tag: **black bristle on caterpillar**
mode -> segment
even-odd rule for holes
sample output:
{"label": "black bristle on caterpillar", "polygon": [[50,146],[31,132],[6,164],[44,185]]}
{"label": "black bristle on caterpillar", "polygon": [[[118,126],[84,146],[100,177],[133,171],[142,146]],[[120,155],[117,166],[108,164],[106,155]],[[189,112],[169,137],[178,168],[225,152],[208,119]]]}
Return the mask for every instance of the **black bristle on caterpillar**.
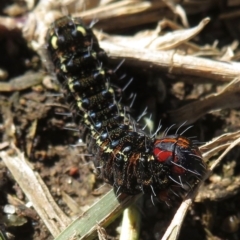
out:
{"label": "black bristle on caterpillar", "polygon": [[133,195],[143,192],[167,201],[173,193],[177,195],[188,192],[199,183],[205,172],[205,165],[198,147],[189,139],[178,134],[157,139],[146,135],[139,127],[132,124],[132,120],[128,115],[124,113],[124,108],[115,101],[114,91],[109,83],[111,79],[117,77],[114,72],[107,68],[108,57],[104,50],[100,48],[96,37],[90,28],[84,25],[80,18],[64,17],[54,22],[51,26],[49,30],[46,38],[49,57],[53,64],[57,78],[64,90],[64,94],[72,112],[74,120],[80,129],[86,129],[83,139],[87,144],[89,153],[93,155],[95,165],[101,177],[107,182],[114,186],[116,192]]}

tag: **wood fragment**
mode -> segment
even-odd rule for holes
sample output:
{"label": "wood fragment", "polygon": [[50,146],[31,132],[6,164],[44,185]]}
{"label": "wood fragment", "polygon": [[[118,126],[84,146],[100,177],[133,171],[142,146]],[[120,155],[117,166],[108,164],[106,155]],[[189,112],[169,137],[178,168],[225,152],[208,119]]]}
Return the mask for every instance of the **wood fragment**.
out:
{"label": "wood fragment", "polygon": [[126,46],[124,47],[116,45],[106,40],[100,42],[102,48],[106,49],[109,55],[113,59],[126,59],[125,62],[130,66],[141,68],[153,68],[154,70],[163,71],[167,73],[179,75],[186,75],[194,77],[199,77],[211,79],[217,83],[224,82],[226,83],[231,81],[240,75],[240,63],[236,62],[224,62],[191,56],[186,56],[180,55],[172,51],[155,51],[147,49],[142,49],[138,50],[134,49],[128,49]]}
{"label": "wood fragment", "polygon": [[16,77],[12,79],[8,82],[0,82],[0,92],[11,92],[24,90],[33,86],[37,85],[41,83],[44,76],[44,74],[40,72],[34,72],[28,71],[30,72],[26,72],[25,74],[18,77]]}

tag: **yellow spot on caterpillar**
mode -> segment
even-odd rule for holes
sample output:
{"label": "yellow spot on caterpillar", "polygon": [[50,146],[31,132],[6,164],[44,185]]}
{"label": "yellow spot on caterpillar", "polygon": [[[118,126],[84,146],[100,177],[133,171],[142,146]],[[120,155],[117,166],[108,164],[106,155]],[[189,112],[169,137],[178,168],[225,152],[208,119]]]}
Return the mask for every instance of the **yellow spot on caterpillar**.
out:
{"label": "yellow spot on caterpillar", "polygon": [[103,150],[105,153],[112,153],[113,150],[110,148],[106,146],[105,146]]}
{"label": "yellow spot on caterpillar", "polygon": [[154,160],[154,158],[151,154],[148,158],[148,162]]}
{"label": "yellow spot on caterpillar", "polygon": [[55,49],[59,48],[58,47],[57,41],[58,39],[56,35],[53,35],[50,42],[51,42],[51,46]]}
{"label": "yellow spot on caterpillar", "polygon": [[105,74],[105,71],[101,68],[98,68],[100,75],[101,73],[104,77]]}
{"label": "yellow spot on caterpillar", "polygon": [[108,90],[110,93],[114,94],[114,92],[113,88],[110,87]]}
{"label": "yellow spot on caterpillar", "polygon": [[70,88],[70,85],[73,85],[73,81],[74,82],[72,77],[68,77],[67,80],[68,83],[67,83]]}
{"label": "yellow spot on caterpillar", "polygon": [[85,111],[82,106],[82,102],[80,97],[78,96],[76,97],[75,98],[77,102],[77,105],[80,110]]}
{"label": "yellow spot on caterpillar", "polygon": [[86,32],[85,28],[84,28],[80,26],[78,26],[77,29],[77,31],[81,32],[83,36],[86,36]]}
{"label": "yellow spot on caterpillar", "polygon": [[88,119],[85,119],[84,122],[86,125],[91,125],[91,124]]}
{"label": "yellow spot on caterpillar", "polygon": [[61,63],[62,63],[67,59],[64,57],[60,56],[59,58]]}
{"label": "yellow spot on caterpillar", "polygon": [[65,64],[61,64],[61,69],[63,72],[67,72],[66,65]]}
{"label": "yellow spot on caterpillar", "polygon": [[103,142],[100,140],[100,137],[99,137],[96,142],[99,147]]}
{"label": "yellow spot on caterpillar", "polygon": [[73,85],[74,86],[73,82],[70,82],[68,79],[69,83],[68,81],[68,86],[70,90],[70,91],[74,93],[75,92],[74,89]]}
{"label": "yellow spot on caterpillar", "polygon": [[92,54],[91,54],[93,58],[95,58],[96,60],[97,56],[96,52],[92,52]]}

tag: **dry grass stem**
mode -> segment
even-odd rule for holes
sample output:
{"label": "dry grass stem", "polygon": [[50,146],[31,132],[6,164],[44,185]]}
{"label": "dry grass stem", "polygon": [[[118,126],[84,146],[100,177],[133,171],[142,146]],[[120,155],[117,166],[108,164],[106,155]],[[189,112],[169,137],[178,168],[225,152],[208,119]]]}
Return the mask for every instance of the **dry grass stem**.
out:
{"label": "dry grass stem", "polygon": [[194,77],[211,79],[214,82],[223,82],[227,83],[239,76],[240,72],[240,64],[236,62],[229,62],[229,63],[211,60],[197,57],[180,55],[172,51],[154,51],[146,49],[137,50],[135,49],[129,49],[126,47],[119,46],[112,43],[106,40],[101,41],[101,47],[105,48],[111,58],[116,59],[126,59],[126,63],[131,66],[142,68],[152,68],[156,70],[163,71],[171,74],[182,75],[186,75]]}
{"label": "dry grass stem", "polygon": [[1,151],[0,155],[2,159],[8,168],[11,172],[14,178],[17,182],[26,195],[28,199],[32,204],[34,208],[37,212],[53,236],[57,236],[60,232],[68,226],[70,222],[70,220],[62,211],[57,205],[51,195],[48,189],[37,172],[34,172],[32,168],[25,158],[23,153],[12,144],[11,148],[12,154],[8,151]]}

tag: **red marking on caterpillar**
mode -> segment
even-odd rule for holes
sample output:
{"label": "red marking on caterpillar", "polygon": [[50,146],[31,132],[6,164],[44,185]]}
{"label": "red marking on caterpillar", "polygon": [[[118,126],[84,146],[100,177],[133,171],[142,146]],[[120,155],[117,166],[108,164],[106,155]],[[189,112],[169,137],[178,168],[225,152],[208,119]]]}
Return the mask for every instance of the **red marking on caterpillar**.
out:
{"label": "red marking on caterpillar", "polygon": [[109,83],[112,79],[117,77],[114,72],[109,69],[107,65],[108,58],[105,52],[101,49],[95,36],[90,28],[84,25],[80,18],[64,17],[54,22],[51,26],[46,37],[48,51],[50,59],[53,63],[56,75],[64,90],[64,94],[72,112],[74,120],[79,126],[79,129],[85,128],[83,140],[87,143],[89,153],[93,155],[93,161],[100,176],[107,182],[114,186],[116,192],[120,192],[128,194],[137,194],[141,192],[159,197],[164,195],[164,199],[172,192],[178,193],[179,189],[187,193],[200,181],[205,171],[205,165],[202,159],[201,154],[197,147],[191,140],[179,135],[167,136],[161,139],[156,139],[145,134],[124,112],[123,108],[115,101],[114,92]]}
{"label": "red marking on caterpillar", "polygon": [[175,135],[171,136],[168,136],[162,139],[155,140],[154,148],[153,152],[157,160],[165,164],[172,164],[172,173],[180,176],[187,173],[189,171],[195,171],[197,175],[201,173],[201,169],[197,169],[202,166],[198,164],[200,160],[201,163],[202,159],[201,154],[198,148],[188,139],[182,136]]}

